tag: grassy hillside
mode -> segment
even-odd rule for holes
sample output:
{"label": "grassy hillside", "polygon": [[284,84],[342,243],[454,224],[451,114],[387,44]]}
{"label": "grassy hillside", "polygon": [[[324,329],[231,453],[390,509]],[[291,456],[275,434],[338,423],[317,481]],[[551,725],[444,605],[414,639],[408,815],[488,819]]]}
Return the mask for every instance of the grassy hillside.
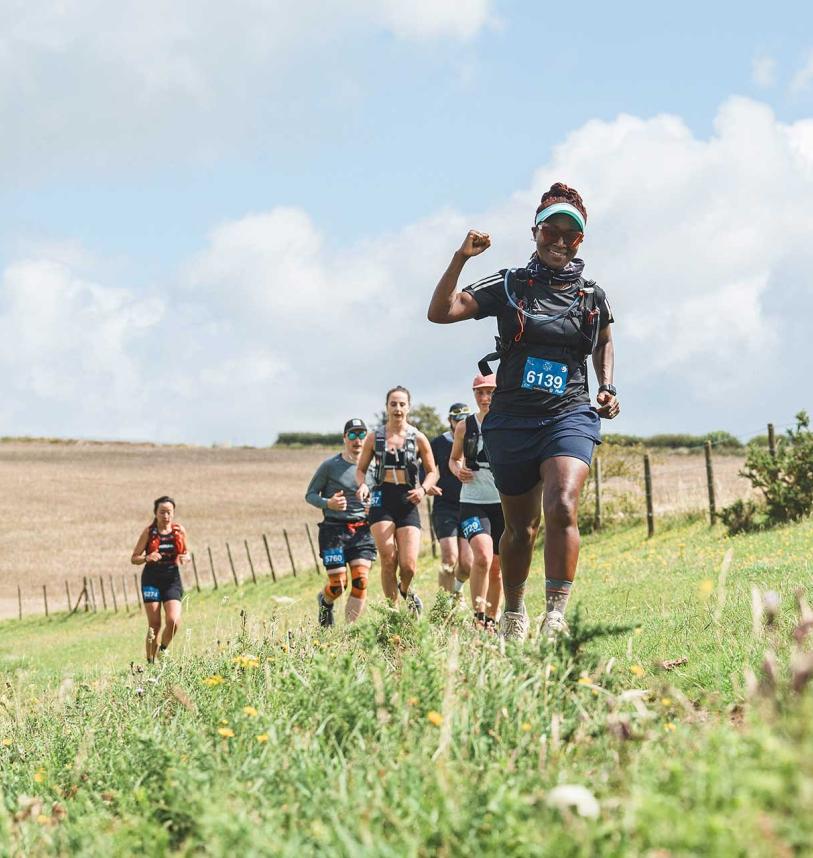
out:
{"label": "grassy hillside", "polygon": [[[131,854],[340,855],[802,855],[813,837],[813,738],[811,692],[792,693],[788,664],[797,618],[795,590],[811,593],[812,523],[732,540],[699,522],[675,524],[648,541],[640,528],[586,538],[576,596],[579,618],[571,645],[551,648],[536,638],[520,649],[469,632],[466,613],[458,612],[441,596],[433,604],[430,560],[423,563],[422,588],[431,609],[420,623],[377,606],[352,630],[318,631],[313,620],[317,576],[190,596],[185,625],[169,657],[154,669],[140,671],[144,623],[142,616],[99,615],[0,623],[0,661],[6,681],[0,694],[0,838],[4,854],[127,855]],[[781,594],[777,622],[752,628],[752,586]],[[537,569],[528,603],[533,613],[541,609],[544,589]],[[775,653],[777,669],[760,669],[767,648]],[[669,671],[661,662],[678,659],[687,661]],[[732,551],[730,568],[719,574],[727,551]]]}

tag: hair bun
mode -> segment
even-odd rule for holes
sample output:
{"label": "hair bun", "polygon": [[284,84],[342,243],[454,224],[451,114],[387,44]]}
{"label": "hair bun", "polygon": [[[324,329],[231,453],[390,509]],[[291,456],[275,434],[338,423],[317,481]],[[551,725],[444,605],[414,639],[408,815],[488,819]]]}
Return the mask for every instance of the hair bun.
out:
{"label": "hair bun", "polygon": [[556,203],[568,203],[576,208],[583,216],[586,222],[588,218],[587,211],[581,196],[578,191],[561,182],[555,182],[541,197],[540,204],[536,211],[537,214],[545,208]]}

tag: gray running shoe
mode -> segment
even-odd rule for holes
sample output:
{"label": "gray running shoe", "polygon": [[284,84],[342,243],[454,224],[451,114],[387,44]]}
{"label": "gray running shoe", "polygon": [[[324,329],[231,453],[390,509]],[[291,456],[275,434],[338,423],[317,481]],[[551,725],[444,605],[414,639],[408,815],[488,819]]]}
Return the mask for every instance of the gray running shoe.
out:
{"label": "gray running shoe", "polygon": [[329,628],[335,626],[335,619],[333,611],[333,604],[327,602],[324,598],[324,594],[320,591],[317,597],[318,611],[318,621],[320,626],[324,628]]}
{"label": "gray running shoe", "polygon": [[419,596],[410,589],[405,598],[407,608],[417,619],[421,616],[423,609],[423,603]]}
{"label": "gray running shoe", "polygon": [[499,628],[499,636],[506,641],[512,641],[523,642],[527,638],[529,629],[529,621],[526,613],[521,613],[504,611],[500,617]]}
{"label": "gray running shoe", "polygon": [[547,639],[548,642],[552,643],[560,636],[569,637],[569,627],[562,612],[553,610],[547,614],[542,624],[540,631],[541,636]]}

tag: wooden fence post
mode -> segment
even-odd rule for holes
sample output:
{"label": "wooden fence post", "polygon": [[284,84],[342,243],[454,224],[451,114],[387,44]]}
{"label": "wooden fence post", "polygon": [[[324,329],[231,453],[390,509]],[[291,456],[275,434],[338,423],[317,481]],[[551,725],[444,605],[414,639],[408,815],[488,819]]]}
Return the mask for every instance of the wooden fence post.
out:
{"label": "wooden fence post", "polygon": [[109,582],[114,611],[116,614],[118,611],[117,602],[113,580],[113,576],[109,574]]}
{"label": "wooden fence post", "polygon": [[240,583],[234,564],[232,556],[228,542],[225,543],[226,546],[228,558],[235,585],[239,587]]}
{"label": "wooden fence post", "polygon": [[776,445],[774,424],[770,423],[769,422],[768,427],[768,441],[769,451],[770,455],[774,458],[776,457]]}
{"label": "wooden fence post", "polygon": [[[88,585],[88,580],[86,576],[83,579],[83,592],[85,604],[85,614],[91,610],[90,599],[90,595]],[[80,599],[81,601],[81,594]]]}
{"label": "wooden fence post", "polygon": [[434,527],[432,515],[434,501],[427,496],[426,501],[428,513],[431,547],[431,552],[434,560],[437,556],[437,539]]}
{"label": "wooden fence post", "polygon": [[99,578],[100,582],[101,597],[102,597],[103,610],[107,611],[107,605],[105,589],[103,578],[100,574]]}
{"label": "wooden fence post", "polygon": [[142,596],[137,573],[133,574],[134,581],[134,585],[137,598],[137,606],[139,610],[142,605]]}
{"label": "wooden fence post", "polygon": [[283,533],[292,570],[293,576],[295,577],[297,576],[297,572],[287,530],[283,527]]}
{"label": "wooden fence post", "polygon": [[19,584],[17,585],[18,605],[18,617],[21,621],[22,617],[22,608],[21,589]]}
{"label": "wooden fence post", "polygon": [[65,581],[65,585],[67,601],[67,609],[69,613],[71,612],[72,602],[69,583],[67,579]]}
{"label": "wooden fence post", "polygon": [[652,493],[651,467],[649,454],[644,454],[644,469],[647,519],[648,537],[652,537],[655,531],[654,524],[654,513]]}
{"label": "wooden fence post", "polygon": [[317,553],[315,549],[309,526],[306,522],[305,527],[307,535],[314,561],[314,570],[318,575],[319,571],[319,561]]}
{"label": "wooden fence post", "polygon": [[263,540],[271,574],[273,582],[276,582],[276,576],[272,557],[267,537],[264,533],[263,536]]}
{"label": "wooden fence post", "polygon": [[710,525],[714,525],[716,518],[716,505],[712,458],[711,455],[711,449],[712,445],[710,440],[706,440],[705,445],[705,456],[707,483],[709,503]]}
{"label": "wooden fence post", "polygon": [[201,590],[196,562],[194,553],[191,553],[191,558],[194,576],[196,589],[199,594]]}
{"label": "wooden fence post", "polygon": [[210,568],[214,586],[214,590],[217,590],[219,586],[217,581],[211,548],[207,546],[208,557],[209,557]]}
{"label": "wooden fence post", "polygon": [[47,596],[47,592],[46,585],[42,585],[43,593],[44,605],[45,611],[45,615],[47,619],[49,615]]}
{"label": "wooden fence post", "polygon": [[594,467],[595,489],[595,517],[594,526],[597,531],[601,530],[602,526],[602,501],[601,494],[602,480],[601,461],[598,455],[595,458]]}
{"label": "wooden fence post", "polygon": [[129,614],[129,602],[126,584],[126,579],[123,574],[121,577],[122,590],[126,613]]}
{"label": "wooden fence post", "polygon": [[[87,591],[84,585],[75,604],[71,610],[70,608],[70,615],[75,614],[78,610],[84,596],[85,602],[85,611],[89,610],[88,609],[87,600]],[[83,578],[83,584],[87,580]]]}
{"label": "wooden fence post", "polygon": [[97,604],[95,590],[92,575],[89,579],[92,609],[94,613],[97,612]]}
{"label": "wooden fence post", "polygon": [[248,562],[253,582],[256,586],[257,580],[255,570],[250,552],[248,541],[244,539],[244,543]]}

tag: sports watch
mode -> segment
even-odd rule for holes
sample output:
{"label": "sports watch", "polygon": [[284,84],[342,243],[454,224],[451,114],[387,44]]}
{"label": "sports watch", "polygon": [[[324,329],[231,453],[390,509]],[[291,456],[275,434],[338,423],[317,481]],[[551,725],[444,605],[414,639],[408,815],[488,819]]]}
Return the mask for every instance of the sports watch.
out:
{"label": "sports watch", "polygon": [[603,384],[598,387],[598,392],[602,392],[604,391],[609,392],[612,396],[617,397],[617,391],[616,387],[612,384]]}

